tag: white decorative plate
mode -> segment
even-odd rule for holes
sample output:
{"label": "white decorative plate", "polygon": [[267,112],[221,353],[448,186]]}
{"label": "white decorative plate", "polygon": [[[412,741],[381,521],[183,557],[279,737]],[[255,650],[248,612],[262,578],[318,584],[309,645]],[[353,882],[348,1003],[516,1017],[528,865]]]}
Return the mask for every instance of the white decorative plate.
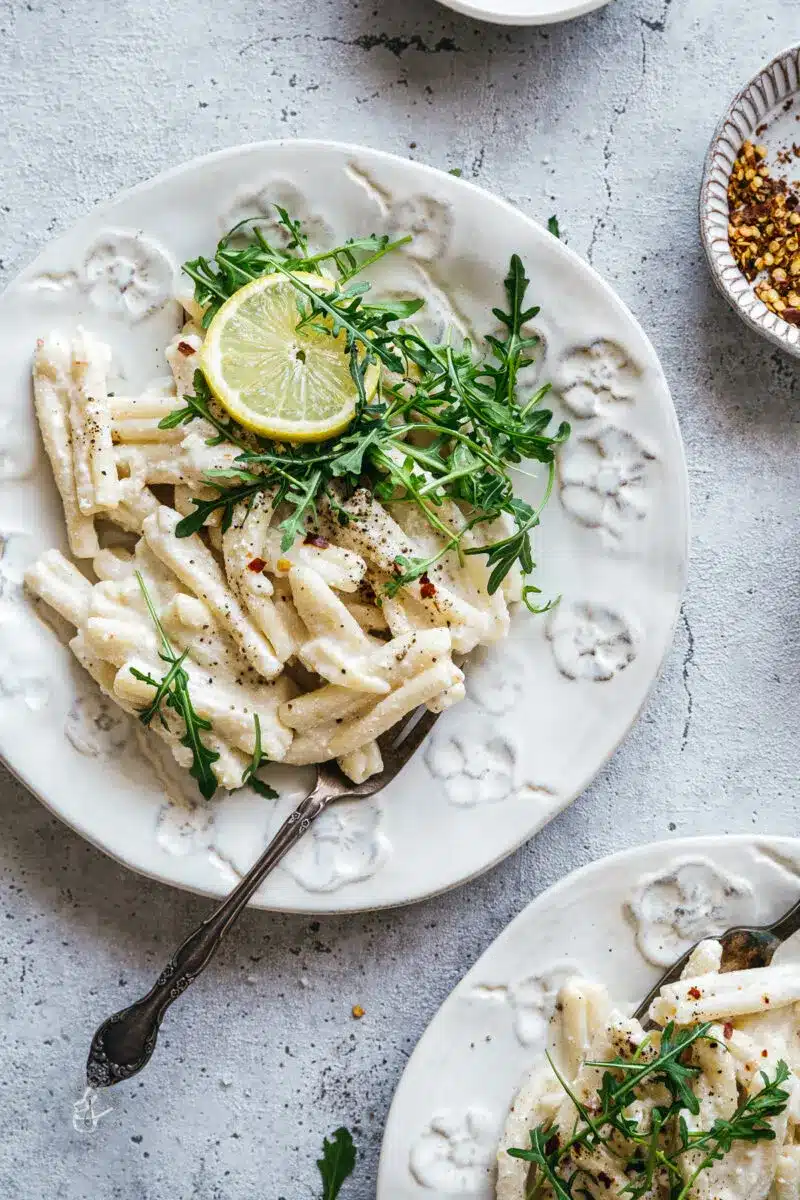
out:
{"label": "white decorative plate", "polygon": [[[377,1200],[446,1200],[458,1197],[493,1200],[495,1151],[514,1093],[531,1067],[541,1058],[558,988],[569,975],[578,973],[608,985],[615,1001],[636,1007],[668,966],[696,941],[740,924],[769,924],[796,902],[800,893],[800,839],[755,838],[750,835],[665,841],[609,856],[567,876],[536,899],[504,930],[446,1000],[419,1043],[405,1069],[389,1114],[380,1162]],[[783,953],[800,953],[794,938]]]}
{"label": "white decorative plate", "polygon": [[538,376],[553,379],[555,408],[574,422],[574,435],[560,458],[560,480],[536,542],[542,588],[564,600],[547,618],[518,615],[508,644],[469,667],[469,700],[442,718],[430,743],[382,796],[330,810],[255,899],[262,908],[341,912],[404,903],[451,887],[490,867],[530,836],[588,785],[635,720],[670,644],[684,585],[687,559],[687,482],[681,441],[667,386],[653,348],[631,315],[605,283],[557,239],[511,206],[452,176],[375,151],[321,142],[284,142],[241,147],[188,163],[123,195],[89,215],[41,254],[0,299],[0,360],[4,365],[4,403],[0,426],[0,525],[5,547],[0,569],[0,751],[12,768],[55,812],[90,840],[137,870],[183,887],[216,894],[227,891],[298,797],[309,776],[277,771],[284,793],[277,808],[246,790],[208,805],[188,805],[175,778],[143,761],[137,724],[110,710],[53,632],[37,618],[20,589],[21,571],[45,547],[64,544],[63,524],[34,425],[28,376],[35,339],[50,327],[83,324],[110,340],[126,390],[166,372],[163,350],[179,318],[170,291],[182,260],[212,250],[221,232],[272,197],[297,212],[319,239],[409,228],[415,242],[383,275],[382,287],[422,289],[430,298],[431,322],[450,321],[463,330],[482,330],[490,307],[502,302],[502,283],[512,251],[521,253],[532,281],[531,298],[544,306],[536,324],[546,348]]}
{"label": "white decorative plate", "polygon": [[550,24],[571,19],[588,13],[608,4],[611,0],[441,0],[447,7],[471,17],[493,23],[522,26]]}

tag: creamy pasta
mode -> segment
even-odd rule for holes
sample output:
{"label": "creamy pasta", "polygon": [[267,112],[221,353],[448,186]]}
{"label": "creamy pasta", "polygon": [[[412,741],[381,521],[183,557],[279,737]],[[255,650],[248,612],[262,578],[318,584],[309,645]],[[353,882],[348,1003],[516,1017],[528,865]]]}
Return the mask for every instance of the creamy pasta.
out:
{"label": "creamy pasta", "polygon": [[[207,471],[234,470],[240,451],[203,420],[164,429],[161,423],[191,391],[203,330],[190,320],[166,350],[173,381],[133,396],[110,394],[111,348],[84,329],[69,337],[54,331],[38,343],[32,368],[35,410],[62,503],[71,560],[55,549],[47,551],[26,573],[26,587],[74,626],[70,648],[105,693],[130,714],[146,709],[166,668],[146,595],[182,662],[195,711],[210,727],[202,738],[217,757],[212,767],[218,784],[230,790],[241,786],[260,731],[262,753],[271,760],[301,765],[335,759],[356,783],[383,769],[377,739],[418,704],[438,712],[464,697],[464,676],[452,657],[507,635],[510,603],[520,598],[520,575],[516,567],[492,595],[487,592],[489,569],[483,557],[446,555],[425,575],[377,603],[398,556],[424,556],[436,549],[437,532],[402,506],[382,505],[364,490],[338,499],[348,524],[324,501],[313,527],[302,530],[288,549],[282,549],[278,510],[268,490],[237,506],[224,530],[217,509],[200,533],[176,537],[177,524],[209,491]],[[179,763],[190,768],[192,757],[178,713],[165,706],[148,727],[168,744]],[[456,504],[446,500],[439,513],[445,529],[462,530],[464,519]],[[464,534],[467,547],[504,531],[475,529]],[[130,536],[120,545],[119,530]]]}
{"label": "creamy pasta", "polygon": [[[679,982],[663,987],[648,1013],[654,1026],[649,1031],[614,1007],[606,988],[577,978],[566,981],[559,994],[552,1024],[551,1056],[524,1080],[508,1117],[498,1155],[497,1200],[552,1200],[559,1195],[589,1197],[638,1196],[658,1200],[796,1200],[800,1194],[800,964],[720,973],[721,945],[707,940],[694,950]],[[628,1084],[616,1121],[608,1121],[614,1088]],[[537,1146],[544,1156],[544,1167],[535,1149],[531,1160],[512,1156],[509,1151]],[[666,1060],[677,1064],[677,1070],[662,1069]],[[686,1048],[672,1053],[682,1038]]]}

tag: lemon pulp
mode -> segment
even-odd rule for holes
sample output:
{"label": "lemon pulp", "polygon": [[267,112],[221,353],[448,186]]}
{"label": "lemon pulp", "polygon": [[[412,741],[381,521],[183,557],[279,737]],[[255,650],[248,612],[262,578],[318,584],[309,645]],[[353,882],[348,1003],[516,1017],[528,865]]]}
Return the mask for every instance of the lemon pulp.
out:
{"label": "lemon pulp", "polygon": [[[258,278],[229,297],[213,318],[201,351],[201,365],[212,392],[227,412],[246,428],[272,439],[290,441],[319,441],[343,431],[353,418],[358,394],[351,374],[344,333],[335,337],[308,326],[297,329],[300,318],[297,302],[301,296],[287,277],[277,274]],[[334,282],[323,276],[298,272],[296,277],[315,290],[332,290]],[[366,371],[365,388],[368,399],[375,392],[379,371],[373,364]]]}

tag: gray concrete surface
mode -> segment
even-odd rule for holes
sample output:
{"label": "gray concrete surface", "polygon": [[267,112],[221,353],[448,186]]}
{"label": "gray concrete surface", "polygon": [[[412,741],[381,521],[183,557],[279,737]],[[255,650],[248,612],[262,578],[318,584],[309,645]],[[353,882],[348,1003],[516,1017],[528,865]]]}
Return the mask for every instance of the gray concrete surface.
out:
{"label": "gray concrete surface", "polygon": [[[0,0],[0,281],[10,279],[46,240],[97,201],[197,152],[273,136],[318,135],[363,142],[463,172],[542,219],[557,211],[569,243],[611,280],[651,334],[672,386],[687,447],[695,520],[691,579],[673,653],[639,725],[591,789],[534,841],[481,881],[403,912],[323,921],[250,913],[219,961],[171,1018],[160,1053],[141,1082],[119,1091],[93,1137],[73,1133],[70,1117],[88,1041],[98,1019],[148,984],[166,952],[206,909],[206,901],[139,879],[83,843],[3,772],[3,835],[0,839],[0,1195],[28,1200],[316,1200],[316,1157],[322,1136],[342,1122],[353,1128],[360,1150],[358,1171],[342,1200],[373,1198],[383,1121],[402,1067],[431,1016],[463,972],[524,903],[576,864],[655,837],[717,831],[800,833],[797,786],[800,646],[797,537],[800,527],[800,368],[743,327],[712,290],[698,244],[695,209],[702,156],[718,116],[741,81],[800,33],[800,0],[626,0],[571,24],[525,31],[479,25],[426,0],[63,0]],[[367,1010],[359,1023],[349,1013],[356,1001]]]}

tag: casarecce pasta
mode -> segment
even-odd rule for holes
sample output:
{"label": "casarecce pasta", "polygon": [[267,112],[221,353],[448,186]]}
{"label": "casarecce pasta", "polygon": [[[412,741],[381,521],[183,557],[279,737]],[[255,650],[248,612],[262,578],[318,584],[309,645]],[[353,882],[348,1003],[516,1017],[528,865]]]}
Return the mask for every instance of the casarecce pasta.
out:
{"label": "casarecce pasta", "polygon": [[[191,391],[203,332],[191,319],[165,351],[173,376],[134,396],[109,390],[112,350],[89,331],[48,335],[36,347],[33,369],[35,410],[62,503],[71,560],[55,549],[47,551],[26,573],[27,588],[73,626],[71,649],[105,694],[131,714],[147,709],[165,669],[157,630],[145,601],[148,595],[185,672],[194,708],[208,727],[203,740],[218,755],[212,767],[219,786],[239,788],[258,738],[268,760],[303,765],[335,758],[356,783],[383,769],[377,739],[418,704],[439,711],[464,697],[464,676],[452,656],[506,636],[509,619],[508,603],[519,598],[519,576],[514,570],[490,597],[485,559],[448,553],[422,582],[418,579],[389,596],[381,593],[399,555],[424,555],[436,549],[437,532],[400,506],[382,505],[365,491],[341,497],[337,514],[327,500],[319,506],[316,524],[301,531],[288,549],[282,548],[281,513],[267,490],[236,506],[225,529],[218,509],[198,534],[175,536],[181,518],[195,509],[192,501],[213,495],[207,471],[235,471],[240,450],[203,419],[165,429],[161,423]],[[192,765],[178,715],[167,706],[148,728],[167,743],[180,764]],[[464,520],[456,503],[445,501],[439,514],[445,528],[463,531]],[[465,548],[504,533],[476,528],[463,534]]]}
{"label": "casarecce pasta", "polygon": [[[577,978],[568,980],[559,992],[551,1029],[551,1057],[528,1076],[515,1098],[498,1151],[497,1200],[554,1200],[560,1181],[571,1181],[569,1195],[600,1197],[636,1195],[651,1200],[665,1200],[679,1194],[682,1200],[796,1200],[800,1193],[800,966],[796,963],[720,973],[722,951],[719,943],[708,939],[694,950],[679,982],[664,986],[648,1012],[653,1025],[649,1031],[614,1007],[606,987]],[[649,1068],[637,1086],[628,1090],[616,1124],[605,1119],[612,1106],[612,1089]],[[526,1149],[537,1143],[555,1177],[548,1180],[540,1162],[509,1155],[511,1148]],[[669,1054],[683,1072],[685,1095],[662,1065]],[[686,1048],[676,1057],[671,1048],[684,1038]]]}

